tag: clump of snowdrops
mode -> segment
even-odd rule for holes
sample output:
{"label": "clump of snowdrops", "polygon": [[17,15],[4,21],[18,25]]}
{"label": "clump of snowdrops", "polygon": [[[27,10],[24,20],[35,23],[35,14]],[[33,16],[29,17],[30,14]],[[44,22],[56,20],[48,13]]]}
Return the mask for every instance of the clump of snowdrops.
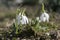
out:
{"label": "clump of snowdrops", "polygon": [[[29,26],[28,27],[28,28],[32,28],[33,32],[34,30],[36,34],[37,33],[45,32],[45,33],[50,31],[52,29],[57,29],[57,25],[53,24],[55,23],[45,22],[38,22],[40,21],[36,20],[36,17],[35,19],[29,19],[30,23],[27,24],[29,25],[25,24],[27,25],[22,25],[21,22],[18,26],[17,21],[16,19],[15,24],[16,34],[18,34],[22,32],[23,28],[25,28],[25,26]],[[25,13],[26,10],[24,9],[17,9],[17,14],[15,15],[18,15],[18,13]],[[42,12],[44,12],[44,4],[42,4]]]}
{"label": "clump of snowdrops", "polygon": [[[17,13],[16,16],[19,15],[21,18],[21,20],[16,20],[15,23],[16,34],[18,34],[22,32],[24,29],[25,31],[27,26],[27,28],[31,28],[29,27],[31,24],[31,23],[30,19],[28,19],[26,15],[25,14],[26,8],[20,8],[22,9],[17,9]],[[23,22],[22,20],[21,22],[22,18],[19,14],[20,12],[21,14],[21,15],[25,17]],[[27,21],[29,20],[29,22]],[[19,18],[18,17],[18,19],[19,19]],[[26,18],[26,19],[25,20],[25,18]],[[25,22],[25,23],[24,24],[24,22]]]}
{"label": "clump of snowdrops", "polygon": [[[18,20],[15,21],[15,22],[16,34],[18,34],[20,31],[21,33],[24,26],[20,23],[18,26]],[[27,10],[23,9],[17,9],[16,16],[20,13],[25,14],[23,13]],[[18,32],[18,31],[19,31],[19,32]]]}

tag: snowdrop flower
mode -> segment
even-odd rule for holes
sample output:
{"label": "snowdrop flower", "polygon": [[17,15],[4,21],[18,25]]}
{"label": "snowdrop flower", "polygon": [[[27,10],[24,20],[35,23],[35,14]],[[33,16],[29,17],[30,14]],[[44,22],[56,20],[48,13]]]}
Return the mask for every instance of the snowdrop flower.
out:
{"label": "snowdrop flower", "polygon": [[44,4],[42,2],[42,13],[40,17],[41,22],[47,22],[45,21],[49,22],[49,14],[45,12],[44,8]]}
{"label": "snowdrop flower", "polygon": [[19,13],[16,17],[17,24],[19,25],[21,20],[20,21],[21,17],[21,14]]}
{"label": "snowdrop flower", "polygon": [[41,14],[40,18],[41,22],[49,22],[49,14],[45,12]]}
{"label": "snowdrop flower", "polygon": [[27,24],[28,23],[28,19],[24,14],[18,13],[20,14],[16,16],[18,17],[16,17],[18,25],[21,23],[22,24]]}
{"label": "snowdrop flower", "polygon": [[26,16],[22,16],[21,24],[22,23],[23,24],[27,24],[28,22],[28,18]]}

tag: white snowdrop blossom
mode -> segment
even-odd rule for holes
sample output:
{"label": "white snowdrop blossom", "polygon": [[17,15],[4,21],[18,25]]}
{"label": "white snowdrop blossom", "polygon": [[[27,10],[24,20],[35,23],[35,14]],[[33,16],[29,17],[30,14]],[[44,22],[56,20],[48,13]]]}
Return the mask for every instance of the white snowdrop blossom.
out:
{"label": "white snowdrop blossom", "polygon": [[20,23],[21,16],[19,12],[19,15],[16,16],[16,19],[18,26]]}
{"label": "white snowdrop blossom", "polygon": [[41,22],[49,22],[49,14],[45,12],[43,13],[42,14],[40,17]]}
{"label": "white snowdrop blossom", "polygon": [[28,18],[26,16],[22,16],[21,24],[22,23],[23,24],[27,24],[28,22]]}
{"label": "white snowdrop blossom", "polygon": [[16,16],[18,17],[16,17],[18,25],[21,23],[22,24],[27,24],[28,23],[28,19],[25,15],[21,15],[21,13],[18,13],[20,14]]}

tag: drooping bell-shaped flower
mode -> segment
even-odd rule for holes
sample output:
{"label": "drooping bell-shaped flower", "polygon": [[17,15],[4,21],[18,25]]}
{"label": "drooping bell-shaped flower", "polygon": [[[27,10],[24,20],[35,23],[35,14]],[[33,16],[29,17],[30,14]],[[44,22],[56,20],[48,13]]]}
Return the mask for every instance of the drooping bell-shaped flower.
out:
{"label": "drooping bell-shaped flower", "polygon": [[43,22],[49,22],[49,14],[45,12],[42,14],[41,13],[40,20]]}
{"label": "drooping bell-shaped flower", "polygon": [[42,13],[40,17],[40,21],[43,22],[49,22],[49,14],[45,12],[44,8],[44,4],[42,2]]}
{"label": "drooping bell-shaped flower", "polygon": [[22,13],[21,11],[19,14],[18,14],[16,18],[17,20],[18,25],[21,24],[27,24],[28,23],[28,19],[26,15],[24,14],[26,10],[25,8]]}
{"label": "drooping bell-shaped flower", "polygon": [[18,14],[16,17],[17,24],[19,25],[20,23],[21,18],[21,14]]}
{"label": "drooping bell-shaped flower", "polygon": [[28,18],[26,16],[22,16],[21,24],[27,24],[28,22]]}

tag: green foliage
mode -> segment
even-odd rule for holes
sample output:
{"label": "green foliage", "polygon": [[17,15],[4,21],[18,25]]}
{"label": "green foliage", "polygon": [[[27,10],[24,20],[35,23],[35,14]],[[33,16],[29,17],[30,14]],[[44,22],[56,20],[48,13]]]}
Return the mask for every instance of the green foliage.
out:
{"label": "green foliage", "polygon": [[18,40],[15,38],[11,39],[14,40]]}
{"label": "green foliage", "polygon": [[42,2],[42,12],[44,12],[44,4]]}
{"label": "green foliage", "polygon": [[52,23],[43,22],[39,23],[38,21],[34,23],[36,24],[32,26],[32,29],[37,33],[39,33],[44,32],[42,33],[46,32],[45,33],[50,31],[52,29],[56,30],[57,28],[57,26],[56,25]]}
{"label": "green foliage", "polygon": [[24,8],[22,14],[25,15],[26,8]]}
{"label": "green foliage", "polygon": [[20,10],[20,9],[17,8],[16,13],[19,14]]}
{"label": "green foliage", "polygon": [[17,16],[20,12],[22,14],[20,15],[25,15],[26,8],[19,8],[21,9],[17,8],[16,13]]}
{"label": "green foliage", "polygon": [[18,34],[18,25],[16,21],[15,26],[16,30],[16,34]]}

